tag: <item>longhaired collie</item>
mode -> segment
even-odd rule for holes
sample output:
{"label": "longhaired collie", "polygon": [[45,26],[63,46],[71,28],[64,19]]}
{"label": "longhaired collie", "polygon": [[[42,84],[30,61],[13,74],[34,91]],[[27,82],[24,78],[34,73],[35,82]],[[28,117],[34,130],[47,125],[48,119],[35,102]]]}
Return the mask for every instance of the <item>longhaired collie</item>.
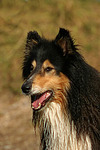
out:
{"label": "longhaired collie", "polygon": [[34,128],[39,127],[40,137],[41,142],[40,145],[40,150],[100,150],[100,73],[92,67],[86,63],[84,59],[80,54],[71,36],[69,31],[62,28],[60,28],[59,32],[54,40],[48,40],[40,36],[36,31],[32,32],[32,31],[28,33],[25,52],[23,63],[23,73],[24,82],[22,86],[22,92],[31,97],[31,106],[33,110],[33,118]]}

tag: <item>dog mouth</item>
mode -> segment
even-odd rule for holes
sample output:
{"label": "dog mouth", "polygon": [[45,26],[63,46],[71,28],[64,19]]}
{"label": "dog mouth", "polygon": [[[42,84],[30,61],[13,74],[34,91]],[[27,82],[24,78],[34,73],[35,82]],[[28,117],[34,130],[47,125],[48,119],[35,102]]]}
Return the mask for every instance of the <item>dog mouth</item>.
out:
{"label": "dog mouth", "polygon": [[39,110],[46,105],[46,104],[51,98],[53,94],[54,93],[50,90],[46,91],[45,92],[41,94],[37,94],[31,95],[31,106],[33,110]]}

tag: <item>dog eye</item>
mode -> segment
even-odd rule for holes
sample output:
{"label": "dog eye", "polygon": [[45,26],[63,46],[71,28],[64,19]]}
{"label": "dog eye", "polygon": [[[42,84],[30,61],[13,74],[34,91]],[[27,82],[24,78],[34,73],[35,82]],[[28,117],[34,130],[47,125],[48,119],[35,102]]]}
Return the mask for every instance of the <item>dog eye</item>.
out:
{"label": "dog eye", "polygon": [[49,72],[54,68],[48,67],[46,69],[45,67],[45,72]]}

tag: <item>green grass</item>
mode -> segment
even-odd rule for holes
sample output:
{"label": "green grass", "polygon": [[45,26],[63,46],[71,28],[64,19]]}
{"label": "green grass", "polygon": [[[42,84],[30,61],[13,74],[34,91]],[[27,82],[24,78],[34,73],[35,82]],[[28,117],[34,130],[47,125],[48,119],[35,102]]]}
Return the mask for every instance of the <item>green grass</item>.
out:
{"label": "green grass", "polygon": [[[21,73],[21,67],[23,52],[25,44],[27,33],[31,30],[37,30],[41,36],[43,35],[48,38],[54,38],[58,32],[60,26],[61,27],[68,28],[71,32],[73,37],[76,39],[76,43],[81,45],[83,46],[82,51],[84,48],[84,50],[83,54],[85,52],[90,55],[95,55],[98,60],[97,62],[99,62],[100,52],[100,31],[99,33],[100,27],[100,16],[99,18],[100,10],[100,3],[99,1],[89,0],[82,1],[82,0],[77,1],[73,0],[67,1],[69,0],[40,0],[26,0],[28,1],[22,0],[1,0],[0,3],[0,86],[1,84],[0,91],[1,93],[5,90],[9,91],[15,94],[19,94],[20,92],[20,87],[22,82]],[[98,64],[98,68],[100,69]]]}

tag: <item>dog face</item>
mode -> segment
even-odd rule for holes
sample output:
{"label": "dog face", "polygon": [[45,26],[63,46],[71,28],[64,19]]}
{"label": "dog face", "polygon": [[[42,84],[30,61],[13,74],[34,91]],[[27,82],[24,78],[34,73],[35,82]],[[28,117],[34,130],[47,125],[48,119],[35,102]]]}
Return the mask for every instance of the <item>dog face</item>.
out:
{"label": "dog face", "polygon": [[49,41],[40,37],[37,32],[29,32],[27,39],[25,55],[23,65],[23,76],[25,80],[24,84],[22,86],[22,90],[26,95],[30,95],[31,97],[31,101],[33,110],[37,111],[42,109],[49,105],[49,103],[53,102],[58,103],[62,105],[63,102],[63,105],[65,100],[66,94],[66,90],[68,90],[70,86],[68,77],[64,74],[65,66],[66,59],[69,54],[72,53],[72,49],[73,43],[68,31],[64,30],[65,29],[60,29],[60,30],[54,41]]}

